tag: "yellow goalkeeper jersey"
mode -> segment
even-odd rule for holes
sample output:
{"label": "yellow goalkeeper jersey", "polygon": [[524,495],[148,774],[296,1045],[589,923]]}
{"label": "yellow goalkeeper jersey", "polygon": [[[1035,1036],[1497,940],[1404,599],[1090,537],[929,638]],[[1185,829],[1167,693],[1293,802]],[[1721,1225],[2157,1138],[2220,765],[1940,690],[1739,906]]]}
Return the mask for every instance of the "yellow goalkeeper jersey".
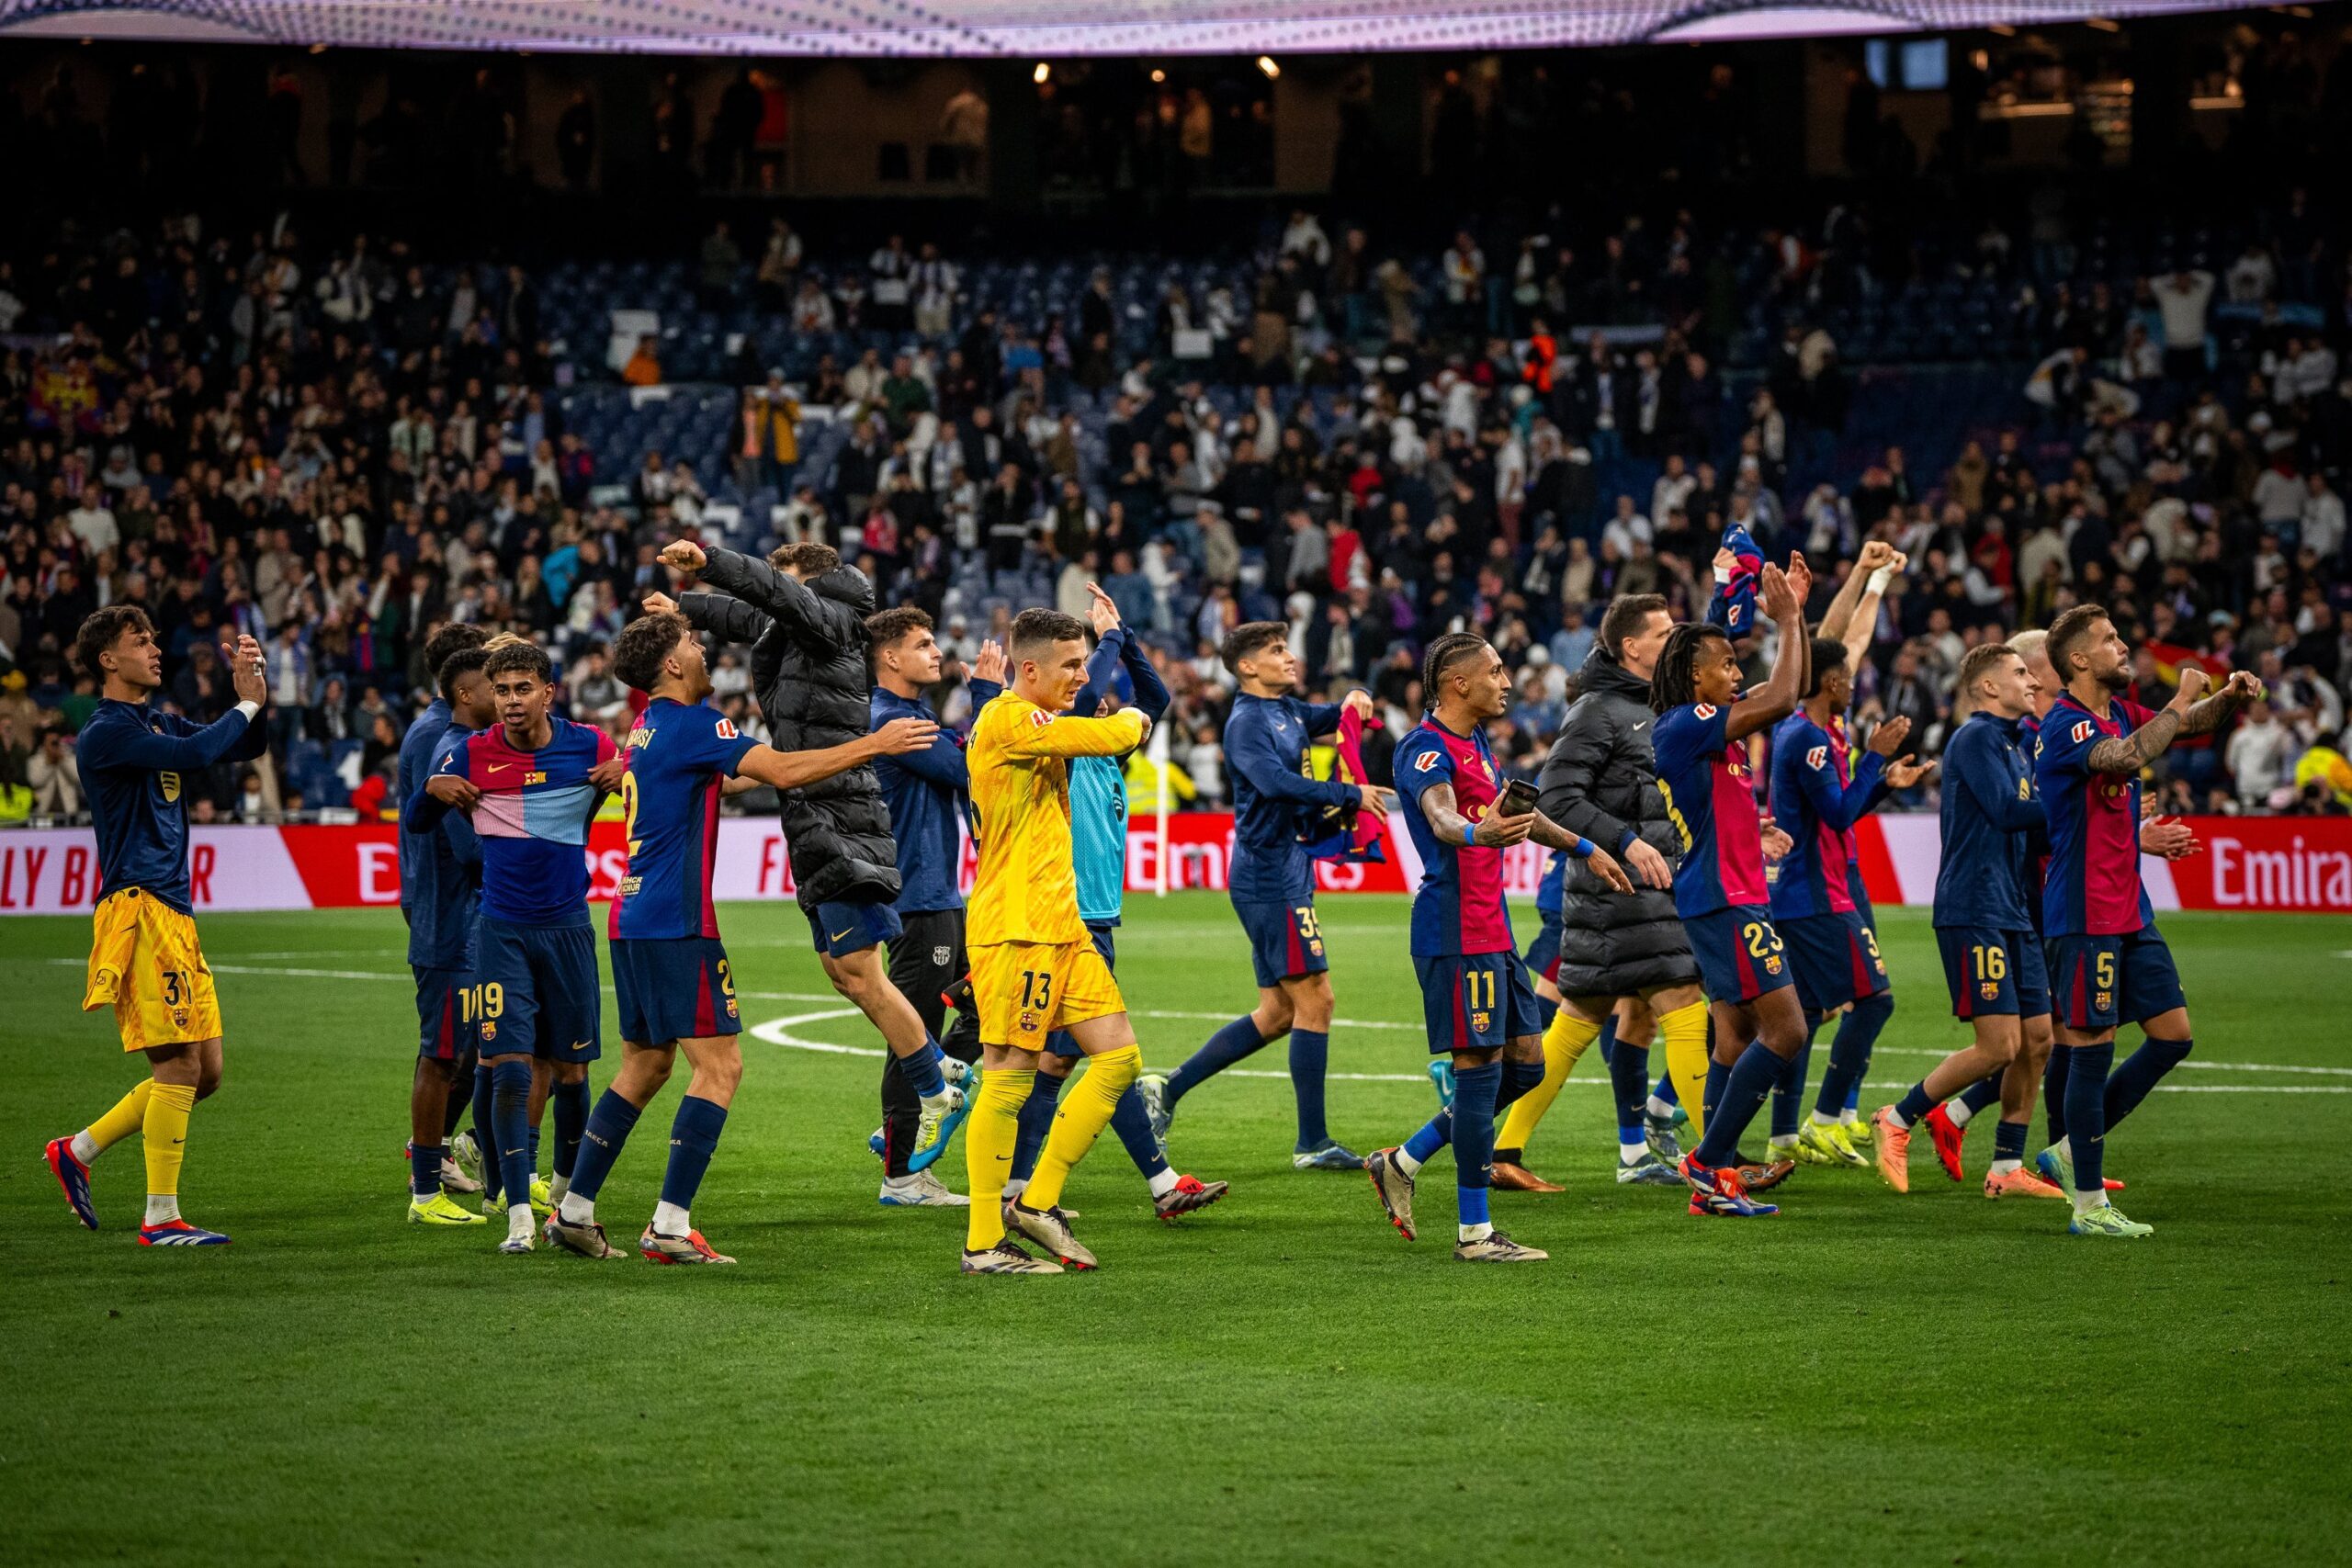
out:
{"label": "yellow goalkeeper jersey", "polygon": [[978,863],[967,918],[967,943],[977,946],[1013,942],[1075,944],[1088,939],[1078,908],[1066,758],[1092,755],[1116,756],[1138,746],[1146,727],[1142,714],[1131,708],[1106,718],[1057,716],[1007,690],[985,705],[974,726],[967,751],[971,799],[978,820]]}

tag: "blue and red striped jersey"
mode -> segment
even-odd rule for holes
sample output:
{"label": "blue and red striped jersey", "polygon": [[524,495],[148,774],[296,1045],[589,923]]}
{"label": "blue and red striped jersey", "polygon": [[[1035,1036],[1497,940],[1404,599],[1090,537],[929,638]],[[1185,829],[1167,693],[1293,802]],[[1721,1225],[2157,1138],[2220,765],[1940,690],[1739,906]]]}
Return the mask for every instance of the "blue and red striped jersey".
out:
{"label": "blue and red striped jersey", "polygon": [[2111,698],[2104,714],[2096,714],[2064,692],[2042,719],[2035,754],[2036,781],[2050,824],[2051,854],[2042,892],[2044,936],[2126,934],[2139,931],[2153,920],[2153,909],[2141,880],[2138,844],[2141,786],[2138,777],[2093,773],[2087,764],[2090,752],[2101,740],[2127,736],[2154,716],[2152,709]]}
{"label": "blue and red striped jersey", "polygon": [[438,771],[467,779],[483,793],[472,812],[473,829],[481,840],[483,861],[480,911],[485,915],[521,925],[584,924],[590,881],[586,851],[588,825],[599,794],[587,776],[594,767],[616,754],[611,739],[599,730],[561,718],[551,718],[552,737],[535,752],[513,746],[503,725],[471,735],[447,753]]}
{"label": "blue and red striped jersey", "polygon": [[655,698],[639,716],[628,739],[622,795],[628,844],[628,864],[609,915],[608,934],[613,939],[669,939],[719,936],[710,888],[718,842],[721,783],[758,742],[739,734],[729,720],[707,705],[684,705],[669,698]]}
{"label": "blue and red striped jersey", "polygon": [[1730,907],[1769,903],[1761,844],[1761,816],[1756,802],[1746,745],[1726,740],[1729,710],[1705,703],[1677,706],[1659,717],[1652,731],[1658,784],[1684,849],[1673,880],[1678,915],[1686,919]]}
{"label": "blue and red striped jersey", "polygon": [[1883,797],[1883,759],[1869,751],[1855,764],[1843,721],[1834,719],[1826,728],[1799,710],[1774,728],[1771,748],[1770,798],[1775,823],[1792,838],[1793,848],[1781,863],[1770,889],[1774,916],[1791,919],[1851,911],[1858,906],[1849,890],[1850,874],[1858,867],[1859,851],[1852,825]]}
{"label": "blue and red striped jersey", "polygon": [[1458,811],[1472,824],[1483,819],[1499,795],[1502,781],[1481,726],[1466,738],[1448,730],[1431,716],[1408,735],[1392,756],[1393,773],[1411,837],[1423,869],[1412,907],[1410,953],[1418,957],[1484,954],[1515,950],[1504,891],[1504,851],[1441,840],[1421,810],[1420,795],[1440,783],[1452,785]]}

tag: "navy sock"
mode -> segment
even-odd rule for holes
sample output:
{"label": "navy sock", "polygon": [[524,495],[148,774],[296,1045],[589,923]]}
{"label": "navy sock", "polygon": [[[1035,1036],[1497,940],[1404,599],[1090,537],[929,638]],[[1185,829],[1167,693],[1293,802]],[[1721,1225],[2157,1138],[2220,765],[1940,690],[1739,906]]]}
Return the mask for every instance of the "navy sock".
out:
{"label": "navy sock", "polygon": [[587,1121],[571,1179],[569,1192],[593,1203],[642,1111],[609,1088],[600,1097]]}
{"label": "navy sock", "polygon": [[1708,1167],[1727,1164],[1737,1151],[1738,1142],[1785,1068],[1781,1060],[1759,1041],[1751,1043],[1730,1070],[1710,1068],[1710,1087],[1722,1070],[1725,1082],[1706,1117],[1706,1131],[1695,1158]]}
{"label": "navy sock", "polygon": [[1996,1161],[2023,1161],[2028,1129],[2026,1123],[2002,1121],[1996,1123],[1994,1157]]}
{"label": "navy sock", "polygon": [[2104,1104],[2106,1125],[2110,1131],[2138,1106],[2158,1081],[2191,1054],[2192,1040],[2170,1041],[2150,1036],[2113,1073],[2107,1083]]}
{"label": "navy sock", "polygon": [[1809,1038],[1796,1055],[1786,1063],[1772,1092],[1770,1134],[1774,1140],[1792,1141],[1797,1134],[1803,1112],[1803,1092],[1808,1078],[1812,1043]]}
{"label": "navy sock", "polygon": [[1501,1064],[1502,1075],[1495,1107],[1498,1114],[1518,1100],[1540,1087],[1545,1073],[1545,1066],[1541,1060],[1526,1062],[1506,1060]]}
{"label": "navy sock", "polygon": [[1550,998],[1538,994],[1536,998],[1538,1030],[1539,1034],[1547,1032],[1558,1010],[1559,1003]]}
{"label": "navy sock", "polygon": [[1008,1179],[1025,1181],[1032,1176],[1057,1109],[1058,1096],[1066,1080],[1039,1070],[1034,1076],[1030,1092],[1018,1111],[1016,1143]]}
{"label": "navy sock", "polygon": [[715,1151],[728,1114],[726,1109],[710,1100],[689,1095],[683,1100],[673,1124],[671,1152],[661,1193],[661,1201],[689,1210]]}
{"label": "navy sock", "polygon": [[557,1082],[550,1092],[556,1134],[554,1174],[570,1179],[575,1168],[582,1136],[590,1115],[592,1100],[588,1082],[584,1077],[576,1082]]}
{"label": "navy sock", "polygon": [[486,1196],[494,1200],[503,1190],[498,1142],[495,1133],[492,1068],[486,1064],[478,1063],[475,1070],[471,1100],[473,1129],[477,1145],[481,1153]]}
{"label": "navy sock", "polygon": [[1505,1076],[1503,1064],[1489,1063],[1481,1066],[1457,1069],[1453,1146],[1461,1205],[1460,1223],[1469,1224],[1487,1223],[1486,1198],[1490,1180],[1495,1133],[1495,1115]]}
{"label": "navy sock", "polygon": [[410,1148],[412,1167],[412,1192],[416,1199],[427,1200],[442,1191],[441,1164],[446,1152],[446,1145],[419,1145],[412,1143]]}
{"label": "navy sock", "polygon": [[1151,1132],[1148,1115],[1137,1090],[1131,1085],[1115,1103],[1110,1124],[1139,1172],[1148,1179],[1169,1168],[1166,1159]]}
{"label": "navy sock", "polygon": [[466,1117],[470,1102],[469,1093],[460,1092],[460,1086],[469,1086],[473,1080],[475,1069],[471,1061],[461,1058],[450,1081],[450,1091],[446,1095],[443,1139],[445,1146],[454,1135],[459,1124]]}
{"label": "navy sock", "polygon": [[2060,1048],[2072,1054],[2065,1091],[2065,1111],[2076,1191],[2084,1193],[2103,1192],[2103,1144],[2106,1128],[2105,1098],[2109,1075],[2113,1065],[2114,1049],[2112,1043]]}
{"label": "navy sock", "polygon": [[1925,1081],[1921,1080],[1911,1087],[1904,1095],[1894,1108],[1907,1128],[1917,1126],[1939,1102],[1928,1094]]}
{"label": "navy sock", "polygon": [[537,1126],[529,1126],[527,1135],[527,1156],[532,1178],[536,1179],[538,1168],[538,1157],[541,1141],[541,1128]]}
{"label": "navy sock", "polygon": [[1218,1030],[1168,1077],[1164,1090],[1164,1104],[1171,1108],[1189,1091],[1218,1072],[1247,1058],[1267,1043],[1266,1037],[1261,1035],[1251,1015],[1243,1015]]}
{"label": "navy sock", "polygon": [[2047,1122],[2047,1142],[2052,1145],[2067,1138],[2068,1129],[2065,1110],[2073,1048],[2062,1043],[2054,1043],[2046,1063],[2042,1097]]}
{"label": "navy sock", "polygon": [[1453,1111],[1449,1106],[1413,1134],[1401,1147],[1419,1163],[1425,1164],[1452,1141],[1453,1134]]}
{"label": "navy sock", "polygon": [[[1596,1047],[1604,1065],[1611,1064],[1617,1044],[1616,1015],[1613,1009],[1604,1019],[1596,1040]],[[1547,1014],[1544,1020],[1547,1032],[1551,1017]]]}
{"label": "navy sock", "polygon": [[1662,1075],[1650,1091],[1651,1095],[1668,1105],[1679,1105],[1679,1095],[1670,1075]]}
{"label": "navy sock", "polygon": [[1857,1001],[1840,1023],[1831,1047],[1830,1058],[1815,1103],[1816,1112],[1833,1118],[1843,1112],[1852,1101],[1868,1069],[1876,1039],[1893,1014],[1893,998],[1884,992]]}
{"label": "navy sock", "polygon": [[915,1053],[898,1059],[901,1073],[919,1098],[934,1097],[944,1092],[945,1086],[940,1065],[943,1056],[936,1043],[927,1036],[923,1047]]}
{"label": "navy sock", "polygon": [[535,1135],[529,1126],[529,1104],[533,1071],[528,1060],[517,1058],[500,1062],[492,1069],[494,1151],[507,1207],[528,1202],[534,1173]]}
{"label": "navy sock", "polygon": [[1297,1132],[1296,1150],[1303,1152],[1313,1150],[1329,1140],[1325,1117],[1325,1080],[1328,1063],[1329,1032],[1293,1028],[1289,1044],[1289,1070],[1295,1101]]}
{"label": "navy sock", "polygon": [[1999,1100],[2003,1073],[1996,1072],[1967,1087],[1958,1098],[1969,1110],[1972,1116]]}
{"label": "navy sock", "polygon": [[1622,1136],[1629,1131],[1638,1137],[1643,1127],[1649,1083],[1647,1073],[1650,1055],[1649,1048],[1620,1043],[1609,1063],[1611,1088],[1616,1105],[1616,1121]]}
{"label": "navy sock", "polygon": [[1718,1061],[1711,1055],[1702,1094],[1702,1119],[1709,1127],[1713,1125],[1728,1083],[1731,1068]]}

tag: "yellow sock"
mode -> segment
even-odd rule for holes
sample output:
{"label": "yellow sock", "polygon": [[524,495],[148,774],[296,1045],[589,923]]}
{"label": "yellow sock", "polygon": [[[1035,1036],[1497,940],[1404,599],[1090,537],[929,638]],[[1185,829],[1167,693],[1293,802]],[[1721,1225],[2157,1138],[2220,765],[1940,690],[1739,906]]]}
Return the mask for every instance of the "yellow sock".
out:
{"label": "yellow sock", "polygon": [[1021,1107],[1029,1097],[1035,1075],[1034,1070],[984,1068],[979,1090],[964,1131],[970,1203],[967,1219],[967,1249],[978,1251],[991,1247],[1005,1237],[1001,1211],[1003,1188],[1008,1179],[1019,1134],[1018,1119]]}
{"label": "yellow sock", "polygon": [[1544,1038],[1544,1075],[1540,1084],[1510,1105],[1495,1144],[1498,1150],[1522,1152],[1583,1055],[1599,1037],[1600,1026],[1577,1018],[1566,1006],[1558,1010]]}
{"label": "yellow sock", "polygon": [[1066,1088],[1039,1161],[1020,1201],[1026,1207],[1040,1211],[1058,1204],[1067,1176],[1107,1126],[1119,1099],[1140,1075],[1142,1060],[1139,1045],[1132,1045],[1089,1057],[1082,1079]]}
{"label": "yellow sock", "polygon": [[1703,1133],[1703,1104],[1709,1061],[1707,1046],[1708,1007],[1703,1000],[1662,1015],[1659,1021],[1664,1037],[1667,1070],[1681,1103],[1690,1117],[1690,1147]]}
{"label": "yellow sock", "polygon": [[90,1123],[85,1132],[97,1151],[102,1151],[142,1128],[153,1080],[143,1079],[104,1114]]}
{"label": "yellow sock", "polygon": [[194,1086],[153,1083],[142,1122],[148,1193],[152,1197],[175,1197],[189,1122],[196,1098]]}

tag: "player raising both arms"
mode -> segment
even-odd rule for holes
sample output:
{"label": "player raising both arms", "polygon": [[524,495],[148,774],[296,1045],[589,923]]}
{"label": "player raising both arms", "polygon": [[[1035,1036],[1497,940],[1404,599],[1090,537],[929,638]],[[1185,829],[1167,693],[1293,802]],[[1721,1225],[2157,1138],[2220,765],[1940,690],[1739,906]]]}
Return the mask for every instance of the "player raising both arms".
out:
{"label": "player raising both arms", "polygon": [[642,1257],[662,1264],[729,1264],[691,1224],[692,1201],[715,1151],[741,1075],[739,1009],[729,961],[718,934],[711,890],[721,795],[764,784],[782,791],[811,784],[878,758],[924,750],[937,737],[936,724],[910,717],[891,721],[872,734],[824,750],[784,754],[743,736],[706,700],[712,691],[702,646],[683,615],[656,612],[628,625],[615,643],[613,667],[620,680],[650,697],[628,737],[622,789],[628,859],[609,918],[610,951],[624,1051],[621,1067],[592,1112],[571,1185],[544,1228],[548,1242],[594,1258],[614,1255],[594,1207],[601,1187],[644,1109],[666,1083],[682,1047],[693,1074],[672,1126],[669,1158],[659,1203],[638,1245]]}
{"label": "player raising both arms", "polygon": [[1141,1088],[1160,1139],[1186,1093],[1286,1032],[1298,1127],[1292,1162],[1297,1169],[1360,1169],[1363,1161],[1328,1135],[1324,1092],[1334,999],[1314,900],[1314,864],[1303,841],[1317,813],[1333,807],[1385,811],[1385,793],[1374,785],[1313,778],[1304,761],[1312,738],[1331,733],[1351,706],[1368,717],[1373,706],[1368,693],[1351,691],[1341,704],[1310,704],[1295,694],[1300,672],[1284,622],[1244,624],[1225,637],[1220,659],[1239,683],[1222,743],[1235,808],[1235,834],[1228,895],[1250,942],[1260,1000],[1253,1011],[1225,1025],[1172,1074],[1147,1077]]}
{"label": "player raising both arms", "polygon": [[[2130,1221],[2111,1205],[2103,1184],[2103,1139],[2192,1048],[2190,1019],[2168,948],[2157,931],[2139,873],[2140,773],[2180,735],[2211,734],[2264,689],[2255,675],[2239,671],[2214,694],[2200,701],[2208,678],[2200,669],[2184,668],[2175,699],[2156,714],[2120,697],[2133,681],[2132,651],[2102,607],[2086,604],[2064,613],[2051,627],[2046,652],[2064,688],[2041,723],[2034,771],[2050,822],[2052,857],[2043,893],[2046,952],[2056,1023],[2049,1093],[2063,1100],[2066,1134],[2037,1159],[2042,1175],[2072,1192],[2072,1234],[2106,1237],[2144,1237],[2154,1227]],[[2126,1018],[2141,1024],[2143,1043],[2111,1077],[2117,1024]]]}
{"label": "player raising both arms", "polygon": [[1712,1006],[1717,1037],[1708,1073],[1702,1142],[1679,1164],[1693,1192],[1690,1213],[1747,1218],[1778,1212],[1751,1200],[1735,1163],[1740,1136],[1807,1040],[1782,941],[1772,924],[1765,873],[1762,820],[1752,786],[1745,740],[1794,712],[1808,653],[1802,609],[1812,581],[1802,554],[1792,553],[1787,571],[1767,564],[1760,574],[1764,608],[1780,631],[1774,667],[1765,684],[1743,701],[1738,657],[1720,628],[1703,625],[1677,626],[1657,659],[1652,691],[1656,761],[1661,789],[1682,841],[1682,856],[1675,875],[1676,897]]}
{"label": "player raising both arms", "polygon": [[49,1142],[45,1157],[76,1218],[90,1230],[99,1229],[87,1168],[107,1148],[136,1130],[143,1134],[148,1195],[139,1242],[144,1246],[226,1246],[229,1236],[193,1226],[179,1215],[178,1182],[193,1106],[219,1088],[223,1069],[222,1027],[213,985],[192,918],[186,777],[217,762],[261,757],[266,738],[258,717],[266,699],[261,647],[249,636],[221,648],[238,705],[205,728],[150,706],[149,698],[163,683],[162,649],[143,611],[121,604],[95,612],[79,626],[74,651],[83,670],[100,682],[100,703],[81,731],[76,748],[97,842],[99,879],[83,1011],[112,1004],[124,1052],[144,1053],[151,1075],[84,1131]]}
{"label": "player raising both arms", "polygon": [[[1080,915],[1073,852],[1069,760],[1124,754],[1143,742],[1150,723],[1134,708],[1102,718],[1063,716],[1086,680],[1086,625],[1064,614],[1032,608],[1014,617],[1007,648],[1012,684],[983,709],[973,728],[968,755],[980,850],[969,919],[984,1068],[966,1145],[971,1204],[961,1269],[967,1273],[1058,1273],[1060,1265],[1031,1256],[1007,1236],[1007,1221],[1072,1268],[1091,1269],[1097,1260],[1076,1239],[1058,1203],[1069,1170],[1092,1145],[1139,1074],[1141,1055],[1118,987]],[[1061,1101],[1036,1169],[1019,1200],[1008,1207],[1001,1201],[1019,1135],[1019,1112],[1033,1089],[1038,1056],[1055,1029],[1065,1029],[1088,1060],[1088,1071]]]}
{"label": "player raising both arms", "polygon": [[1412,1201],[1418,1171],[1449,1142],[1453,1145],[1457,1177],[1457,1260],[1506,1263],[1543,1260],[1548,1256],[1494,1229],[1488,1209],[1496,1115],[1542,1081],[1544,1070],[1541,1022],[1528,968],[1513,940],[1504,892],[1503,849],[1530,840],[1581,857],[1618,894],[1633,891],[1624,873],[1607,851],[1557,826],[1535,809],[1533,789],[1517,783],[1507,795],[1487,738],[1486,724],[1506,713],[1513,686],[1498,654],[1481,637],[1455,632],[1434,638],[1424,657],[1423,687],[1430,708],[1394,753],[1393,771],[1423,872],[1412,907],[1410,951],[1422,990],[1429,1051],[1452,1058],[1454,1100],[1401,1146],[1378,1150],[1364,1168],[1390,1221],[1408,1241],[1417,1237]]}

